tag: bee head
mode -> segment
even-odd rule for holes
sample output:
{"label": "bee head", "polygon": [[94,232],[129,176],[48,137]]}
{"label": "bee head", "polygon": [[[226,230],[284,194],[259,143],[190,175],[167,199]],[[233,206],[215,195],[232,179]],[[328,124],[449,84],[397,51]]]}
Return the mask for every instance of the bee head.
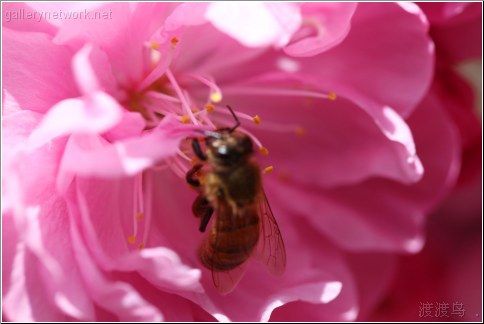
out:
{"label": "bee head", "polygon": [[252,141],[249,136],[239,132],[226,132],[218,133],[222,136],[218,138],[212,137],[207,137],[208,156],[215,164],[223,166],[229,166],[236,165],[247,160],[253,152],[253,146]]}

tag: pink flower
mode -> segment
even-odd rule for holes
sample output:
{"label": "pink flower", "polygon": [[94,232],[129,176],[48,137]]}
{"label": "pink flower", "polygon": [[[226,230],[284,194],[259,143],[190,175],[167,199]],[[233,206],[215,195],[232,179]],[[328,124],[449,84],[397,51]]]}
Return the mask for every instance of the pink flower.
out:
{"label": "pink flower", "polygon": [[[419,3],[432,23],[430,31],[436,46],[437,62],[433,85],[421,105],[431,105],[445,113],[450,121],[459,143],[460,166],[456,184],[451,193],[429,217],[427,243],[419,255],[396,258],[391,258],[385,289],[368,304],[367,311],[360,315],[363,319],[377,321],[482,321],[482,201],[482,124],[477,112],[483,109],[481,101],[476,99],[482,92],[480,81],[482,77],[481,69],[482,61],[482,5],[467,3],[445,3],[437,4]],[[371,285],[371,280],[362,277],[359,284]]]}
{"label": "pink flower", "polygon": [[[83,19],[58,19],[61,9],[44,3],[9,3],[4,5],[3,128],[3,249],[3,314],[14,321],[111,320],[133,321],[258,320],[354,320],[367,305],[360,297],[359,277],[369,272],[358,267],[375,259],[375,265],[388,264],[387,258],[374,257],[379,253],[415,253],[423,249],[425,216],[452,187],[458,172],[460,144],[447,114],[436,104],[419,104],[431,85],[434,63],[433,44],[427,34],[429,23],[415,4],[252,3],[248,4],[216,3],[113,3],[63,4],[62,13],[90,13]],[[264,176],[264,186],[287,247],[287,267],[283,277],[271,277],[258,262],[249,262],[246,274],[232,293],[223,297],[214,289],[210,272],[197,260],[197,250],[204,235],[198,232],[198,220],[189,214],[196,192],[187,187],[184,178],[193,156],[187,138],[199,135],[198,130],[233,126],[233,119],[224,104],[230,104],[242,121],[240,131],[248,133],[262,153],[269,149],[270,155],[256,157],[262,167],[273,165],[275,172]],[[12,17],[26,11],[43,17],[40,22]],[[385,287],[375,286],[373,300]],[[364,262],[348,260],[347,253]]]}

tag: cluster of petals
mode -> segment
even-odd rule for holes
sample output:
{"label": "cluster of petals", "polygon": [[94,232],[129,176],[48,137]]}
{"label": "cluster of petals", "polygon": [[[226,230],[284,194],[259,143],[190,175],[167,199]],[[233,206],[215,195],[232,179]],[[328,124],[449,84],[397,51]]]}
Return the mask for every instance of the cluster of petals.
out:
{"label": "cluster of petals", "polygon": [[[409,3],[330,3],[196,2],[192,3],[4,3],[2,75],[2,275],[3,315],[14,321],[112,320],[131,321],[182,321],[353,320],[381,294],[394,263],[380,253],[418,253],[425,244],[425,218],[453,186],[459,173],[462,149],[457,127],[431,91],[435,68],[435,54],[427,17],[417,5]],[[186,149],[187,139],[201,135],[199,130],[231,126],[235,122],[225,105],[230,104],[242,123],[239,130],[248,134],[263,154],[256,155],[261,167],[274,166],[274,172],[263,175],[264,187],[286,245],[287,267],[283,277],[272,277],[260,263],[250,261],[245,275],[234,291],[224,297],[214,288],[211,273],[198,262],[197,251],[203,236],[190,209],[196,194],[183,180],[194,154]],[[59,19],[59,12],[90,14],[82,19]],[[27,12],[38,14],[40,21],[18,17]]]}

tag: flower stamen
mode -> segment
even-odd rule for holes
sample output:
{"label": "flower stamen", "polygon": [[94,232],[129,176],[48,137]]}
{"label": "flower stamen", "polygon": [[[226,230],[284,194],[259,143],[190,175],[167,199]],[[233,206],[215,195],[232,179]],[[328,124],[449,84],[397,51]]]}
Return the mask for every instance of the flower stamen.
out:
{"label": "flower stamen", "polygon": [[263,170],[263,171],[264,174],[268,174],[274,171],[272,170],[274,169],[273,166],[269,166],[267,167]]}

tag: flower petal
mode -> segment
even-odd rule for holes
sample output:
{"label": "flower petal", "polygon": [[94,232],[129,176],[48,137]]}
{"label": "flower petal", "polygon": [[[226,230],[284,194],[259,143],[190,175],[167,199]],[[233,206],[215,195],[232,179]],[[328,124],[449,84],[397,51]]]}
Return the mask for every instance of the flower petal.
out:
{"label": "flower petal", "polygon": [[50,109],[43,119],[38,128],[32,132],[29,141],[30,148],[33,149],[42,145],[57,137],[75,133],[90,134],[102,133],[113,127],[121,120],[123,108],[110,96],[102,92],[97,92],[79,99],[66,99],[60,102]]}
{"label": "flower petal", "polygon": [[21,109],[45,112],[53,105],[65,98],[76,97],[78,93],[71,74],[70,63],[71,52],[68,48],[54,45],[47,34],[32,32],[23,32],[6,29],[3,32],[3,59],[9,63],[2,65],[3,87],[19,105]]}
{"label": "flower petal", "polygon": [[[404,117],[408,116],[426,93],[431,83],[434,64],[433,44],[428,35],[428,24],[416,5],[407,2],[404,8],[398,4],[388,3],[383,4],[369,3],[360,3],[357,8],[353,17],[351,30],[342,42],[331,50],[314,57],[302,61],[300,73],[317,89],[323,87],[329,91],[351,99],[371,114],[386,106],[392,107],[397,113]],[[413,13],[408,8],[414,9]],[[310,81],[313,76],[314,80]]]}
{"label": "flower petal", "polygon": [[[302,13],[309,26],[315,28],[317,33],[316,36],[309,36],[292,42],[283,49],[289,55],[298,57],[313,56],[323,52],[339,44],[346,36],[350,30],[351,20],[358,4],[356,3],[304,3],[302,7]],[[310,25],[315,23],[315,27]],[[294,37],[297,37],[297,33]]]}
{"label": "flower petal", "polygon": [[[360,251],[366,250],[381,251],[406,251],[412,253],[419,251],[423,244],[424,216],[432,208],[452,186],[455,182],[459,167],[458,159],[459,149],[456,131],[447,116],[442,111],[439,103],[433,98],[428,98],[415,112],[408,122],[413,132],[419,154],[426,171],[421,181],[410,186],[406,186],[383,179],[372,179],[355,186],[343,186],[329,190],[321,190],[313,186],[302,186],[289,182],[279,184],[280,191],[275,191],[279,197],[280,203],[285,204],[289,211],[294,210],[309,218],[315,227],[346,249]],[[285,197],[289,196],[300,203],[291,205]],[[433,120],[429,125],[428,120]]]}
{"label": "flower petal", "polygon": [[43,32],[52,36],[56,31],[56,27],[46,20],[42,13],[37,11],[31,6],[33,3],[26,4],[26,3],[13,2],[9,3],[4,3],[2,6],[3,19],[2,17],[2,26],[13,30],[24,31]]}
{"label": "flower petal", "polygon": [[110,64],[107,55],[100,49],[94,45],[89,44],[84,46],[82,49],[77,52],[73,59],[72,66],[77,85],[81,93],[85,95],[100,91],[112,94],[115,93],[116,87],[116,82],[112,73]]}
{"label": "flower petal", "polygon": [[61,167],[61,172],[72,173],[83,176],[109,177],[132,176],[168,157],[175,155],[179,145],[180,141],[184,138],[194,135],[194,129],[199,128],[194,126],[187,126],[180,123],[174,118],[165,117],[164,121],[156,128],[146,135],[135,138],[131,138],[110,144],[98,136],[89,135],[81,136],[72,136],[67,144]]}
{"label": "flower petal", "polygon": [[302,19],[299,9],[295,4],[289,3],[269,3],[247,2],[234,3],[224,2],[211,3],[206,13],[206,17],[216,28],[234,38],[247,47],[259,47],[272,45],[276,47],[281,47],[287,44],[293,34],[300,26]]}
{"label": "flower petal", "polygon": [[[234,96],[227,89],[226,96],[229,102],[237,102],[237,108],[250,115],[259,115],[263,119],[260,125],[247,125],[270,151],[269,155],[261,159],[261,163],[275,166],[275,176],[290,178],[297,182],[325,187],[353,184],[375,176],[383,177],[409,184],[420,180],[423,173],[422,165],[416,153],[414,141],[408,126],[391,108],[386,107],[381,114],[380,120],[385,122],[383,128],[351,101],[341,97],[334,101],[317,99],[307,100],[286,96],[282,97],[257,95],[257,106],[253,105],[254,99],[250,96]],[[253,89],[257,88],[263,92],[270,82],[254,84]],[[304,130],[303,134],[297,135],[297,129]],[[289,81],[283,88],[291,89]],[[385,129],[387,133],[382,133],[381,128]],[[281,132],[274,136],[274,131]]]}
{"label": "flower petal", "polygon": [[78,264],[82,265],[80,269],[86,283],[91,298],[100,306],[118,316],[121,321],[161,321],[163,317],[159,310],[146,301],[130,284],[120,281],[111,281],[100,271],[83,244],[80,234],[73,223],[70,230],[75,254]]}

